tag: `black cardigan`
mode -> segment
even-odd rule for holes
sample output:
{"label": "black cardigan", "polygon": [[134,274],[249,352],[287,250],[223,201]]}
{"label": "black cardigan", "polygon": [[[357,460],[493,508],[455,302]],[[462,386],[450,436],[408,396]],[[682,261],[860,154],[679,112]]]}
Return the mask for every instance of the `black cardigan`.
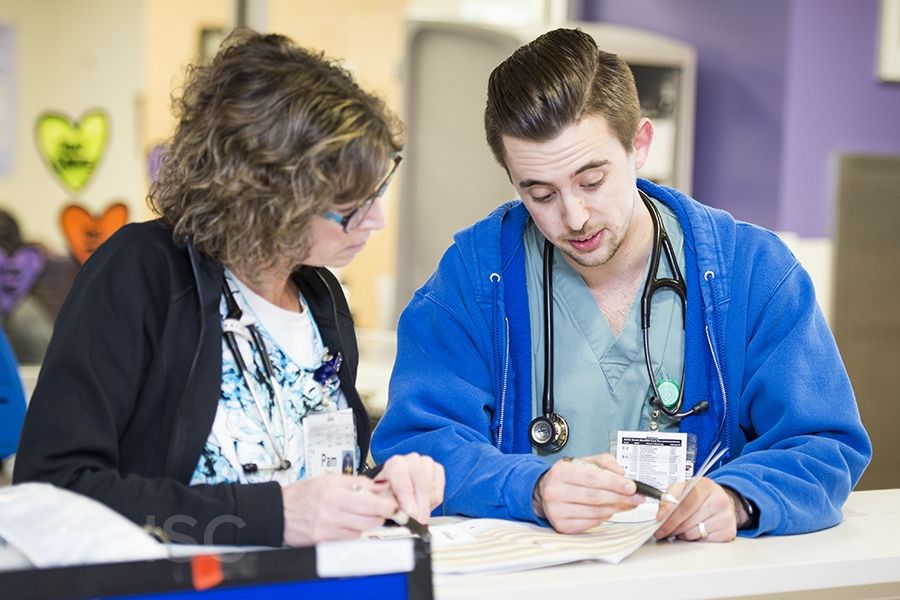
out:
{"label": "black cardigan", "polygon": [[[15,465],[14,481],[45,481],[95,498],[137,523],[161,527],[176,541],[193,543],[282,545],[283,541],[283,509],[279,483],[188,485],[212,426],[221,390],[222,335],[219,305],[223,279],[223,265],[193,250],[193,246],[174,244],[171,229],[159,221],[127,225],[98,248],[80,270],[60,312],[26,416]],[[369,420],[355,387],[358,353],[352,318],[337,279],[325,268],[300,267],[292,276],[308,303],[328,348],[342,352],[344,359],[339,373],[342,390],[354,412],[360,453],[364,463],[369,443]]]}

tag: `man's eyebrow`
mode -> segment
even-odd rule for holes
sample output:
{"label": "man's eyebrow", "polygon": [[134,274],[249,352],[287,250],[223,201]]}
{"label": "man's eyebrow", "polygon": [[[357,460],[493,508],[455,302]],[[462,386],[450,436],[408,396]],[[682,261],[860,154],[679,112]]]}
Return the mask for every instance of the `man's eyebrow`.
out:
{"label": "man's eyebrow", "polygon": [[[573,176],[576,176],[586,171],[606,166],[611,162],[608,160],[601,160],[597,161],[592,161],[581,166],[574,172]],[[526,188],[534,186],[551,186],[552,184],[540,180],[532,179],[527,179],[519,182],[518,187],[522,188]]]}
{"label": "man's eyebrow", "polygon": [[546,186],[550,186],[551,184],[544,182],[540,180],[531,179],[527,179],[519,182],[518,186],[521,188],[527,188],[540,185]]}
{"label": "man's eyebrow", "polygon": [[580,174],[586,171],[607,166],[611,162],[607,159],[603,159],[605,160],[593,161],[588,163],[584,165],[575,171],[574,175]]}

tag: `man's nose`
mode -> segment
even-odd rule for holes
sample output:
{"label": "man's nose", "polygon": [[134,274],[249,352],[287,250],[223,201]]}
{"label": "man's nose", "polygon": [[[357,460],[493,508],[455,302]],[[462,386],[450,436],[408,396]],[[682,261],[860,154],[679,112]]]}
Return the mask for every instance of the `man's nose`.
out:
{"label": "man's nose", "polygon": [[575,231],[581,231],[587,223],[589,219],[589,212],[585,203],[578,195],[567,195],[562,197],[562,204],[564,213],[563,216],[564,221],[570,230]]}

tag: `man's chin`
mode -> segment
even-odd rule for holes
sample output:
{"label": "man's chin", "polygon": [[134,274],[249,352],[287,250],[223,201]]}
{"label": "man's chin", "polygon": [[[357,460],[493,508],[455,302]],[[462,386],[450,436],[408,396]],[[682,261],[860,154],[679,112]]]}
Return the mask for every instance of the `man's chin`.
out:
{"label": "man's chin", "polygon": [[605,249],[598,249],[590,253],[580,253],[567,248],[564,253],[571,261],[581,267],[590,268],[597,267],[607,264],[612,257]]}

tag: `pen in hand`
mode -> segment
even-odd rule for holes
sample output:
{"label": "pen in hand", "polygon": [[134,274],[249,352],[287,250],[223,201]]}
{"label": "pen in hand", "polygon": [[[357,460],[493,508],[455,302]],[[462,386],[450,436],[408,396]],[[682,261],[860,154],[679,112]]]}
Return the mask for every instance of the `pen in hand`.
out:
{"label": "pen in hand", "polygon": [[428,527],[417,520],[411,517],[406,513],[402,511],[398,511],[388,520],[400,526],[405,527],[412,533],[427,541],[430,541],[431,537]]}
{"label": "pen in hand", "polygon": [[645,496],[653,498],[657,500],[673,504],[677,504],[679,500],[670,494],[643,482],[637,480],[633,480],[636,485],[637,492]]}
{"label": "pen in hand", "polygon": [[[637,480],[633,480],[636,486],[637,493],[661,501],[673,504],[677,504],[679,500],[670,494],[643,482]],[[565,456],[563,460],[577,464],[588,466],[600,470],[606,470],[594,463],[578,457]]]}
{"label": "pen in hand", "polygon": [[[404,527],[412,533],[429,542],[431,538],[428,526],[423,524],[403,511],[398,509],[386,522],[395,524],[399,526]],[[392,494],[389,482],[385,479],[381,479],[376,476],[368,492],[378,495]],[[359,485],[352,488],[356,491],[362,492],[363,488]]]}

